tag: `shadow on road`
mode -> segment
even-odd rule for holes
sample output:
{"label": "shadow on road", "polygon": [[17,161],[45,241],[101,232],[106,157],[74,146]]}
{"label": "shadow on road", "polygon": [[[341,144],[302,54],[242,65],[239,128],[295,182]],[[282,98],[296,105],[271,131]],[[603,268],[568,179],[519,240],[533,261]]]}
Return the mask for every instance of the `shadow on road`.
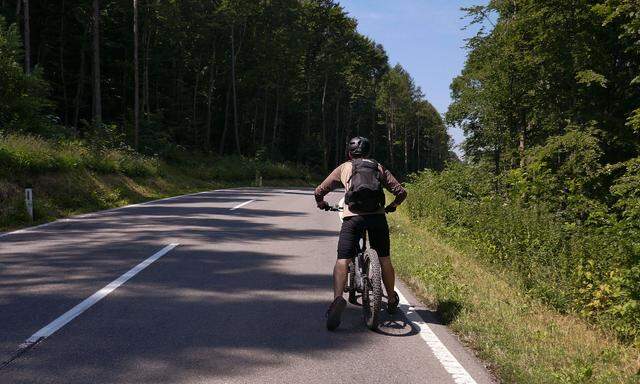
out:
{"label": "shadow on road", "polygon": [[[67,383],[106,382],[171,383],[202,372],[215,373],[216,377],[251,375],[262,367],[282,364],[285,358],[322,358],[333,350],[345,350],[364,340],[370,333],[363,330],[357,309],[348,310],[340,334],[329,334],[324,328],[325,300],[308,298],[319,291],[326,291],[331,281],[327,275],[282,273],[274,265],[288,260],[286,256],[254,252],[212,252],[183,247],[136,277],[134,282],[121,288],[31,351],[0,374],[3,383],[36,382],[45,378],[63,381]],[[10,299],[15,303],[27,302],[35,306],[39,301],[47,303],[48,313],[57,313],[54,308],[68,309],[74,302],[58,292],[30,295],[25,292]],[[5,318],[1,324],[9,324]]]}
{"label": "shadow on road", "polygon": [[[384,319],[382,335],[367,331],[362,323],[360,308],[347,307],[339,332],[327,333],[324,323],[331,281],[329,264],[325,273],[307,273],[308,252],[314,242],[335,241],[336,231],[298,224],[304,213],[287,210],[239,210],[230,215],[228,209],[209,205],[238,202],[237,196],[195,195],[173,203],[161,202],[124,209],[10,236],[0,241],[0,360],[4,360],[27,337],[174,239],[182,244],[22,357],[0,373],[1,383],[26,383],[49,382],[80,383],[94,382],[169,383],[198,380],[203,372],[218,380],[254,377],[262,368],[295,365],[296,361],[332,359],[335,351],[358,351],[363,345],[385,335],[415,334],[416,330],[403,319]],[[281,241],[282,250],[268,252],[264,248],[265,241]],[[278,225],[275,217],[288,223]]]}

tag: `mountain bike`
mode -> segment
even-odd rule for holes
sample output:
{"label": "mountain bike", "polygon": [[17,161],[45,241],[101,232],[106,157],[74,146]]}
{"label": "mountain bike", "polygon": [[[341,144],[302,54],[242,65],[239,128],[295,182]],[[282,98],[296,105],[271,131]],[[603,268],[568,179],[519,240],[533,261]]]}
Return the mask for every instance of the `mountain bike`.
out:
{"label": "mountain bike", "polygon": [[[367,247],[367,230],[362,235],[361,239],[357,242],[356,257],[349,263],[347,284],[345,288],[345,293],[348,293],[348,301],[352,304],[357,305],[361,305],[363,313],[363,319],[369,329],[374,330],[378,329],[382,297],[382,273],[379,259],[376,250]],[[339,212],[343,212],[343,205],[339,204],[329,208],[330,211]],[[361,303],[358,302],[358,297],[361,297]]]}

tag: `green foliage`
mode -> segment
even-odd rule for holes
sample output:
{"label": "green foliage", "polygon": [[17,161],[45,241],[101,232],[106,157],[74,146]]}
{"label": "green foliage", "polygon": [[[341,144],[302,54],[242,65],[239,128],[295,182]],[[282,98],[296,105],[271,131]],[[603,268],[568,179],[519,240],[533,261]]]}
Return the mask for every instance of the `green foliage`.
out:
{"label": "green foliage", "polygon": [[[103,174],[121,174],[129,176],[155,176],[161,174],[166,164],[158,158],[145,156],[127,148],[119,149],[92,147],[81,141],[65,141],[55,142],[46,140],[36,136],[11,134],[0,136],[0,177],[9,178],[19,175],[34,175],[83,169],[94,171]],[[255,159],[249,159],[236,156],[220,157],[189,152],[177,148],[171,156],[171,163],[184,168],[184,172],[198,178],[225,181],[253,180],[258,169],[264,178],[275,180],[311,180],[311,174],[306,167],[292,164],[271,162],[262,156]]]}
{"label": "green foliage", "polygon": [[[497,1],[467,9],[472,23],[494,26],[489,32],[485,27],[467,43],[469,54],[464,70],[452,83],[453,102],[447,114],[447,121],[462,128],[467,136],[464,146],[466,158],[476,165],[452,167],[440,174],[422,173],[413,183],[429,187],[416,189],[416,219],[429,219],[435,227],[480,250],[489,262],[515,272],[529,291],[562,311],[574,311],[596,323],[615,330],[624,339],[638,342],[640,323],[638,266],[640,257],[638,157],[640,153],[640,89],[637,85],[640,72],[640,14],[637,0],[609,0],[565,2],[549,2],[529,0]],[[557,377],[565,381],[588,380],[591,371],[586,370]]]}
{"label": "green foliage", "polygon": [[55,142],[46,140],[36,136],[27,135],[9,134],[0,137],[0,175],[7,178],[20,174],[28,174],[33,175],[56,171],[68,171],[74,169],[88,169],[103,173],[120,173],[130,176],[136,176],[157,175],[159,168],[158,160],[138,154],[130,150],[122,149],[108,149],[92,148],[79,141],[69,141]]}
{"label": "green foliage", "polygon": [[633,130],[638,128],[638,114],[640,90],[634,83],[640,73],[640,51],[638,47],[640,19],[637,0],[609,0],[565,2],[549,2],[532,0],[494,1],[482,6],[467,9],[472,23],[496,24],[490,32],[485,28],[467,43],[469,54],[463,72],[451,83],[453,102],[447,114],[447,121],[463,128],[467,136],[464,146],[468,158],[476,160],[483,159],[494,163],[496,173],[520,163],[522,154],[519,149],[545,145],[549,136],[561,136],[578,125],[582,127],[597,126],[603,154],[601,161],[614,163],[637,156],[640,140]]}
{"label": "green foliage", "polygon": [[[165,158],[180,150],[252,157],[262,148],[270,161],[299,162],[315,170],[325,171],[344,160],[344,144],[350,135],[368,135],[376,145],[376,158],[385,164],[392,160],[391,169],[405,159],[405,173],[425,167],[441,168],[448,156],[449,138],[437,113],[422,95],[413,94],[409,130],[394,129],[390,138],[378,117],[386,112],[376,109],[377,94],[385,88],[380,79],[390,70],[384,47],[357,32],[357,21],[349,16],[337,1],[247,1],[210,1],[188,0],[138,2],[138,67],[134,64],[133,3],[123,0],[100,2],[100,79],[95,79],[91,64],[96,48],[92,42],[92,3],[85,0],[50,0],[30,3],[30,16],[31,33],[32,59],[38,69],[31,75],[25,75],[22,69],[23,54],[17,27],[2,27],[0,40],[1,68],[10,68],[9,79],[0,79],[0,130],[36,134],[49,138],[79,138],[104,149],[133,147],[141,153]],[[101,121],[97,121],[94,97],[96,80],[101,84]],[[13,20],[16,13],[15,2],[1,2],[0,13]],[[134,103],[136,88],[140,94],[139,124],[134,123]],[[108,159],[96,167],[110,167]],[[403,152],[402,144],[411,145],[411,149]],[[137,68],[139,84],[133,84]]]}
{"label": "green foliage", "polygon": [[45,97],[48,90],[47,85],[42,79],[42,72],[39,68],[29,75],[25,74],[19,62],[22,54],[20,36],[14,24],[7,26],[5,19],[0,14],[0,131],[25,131],[37,133],[48,131],[55,122],[55,118],[43,114],[51,104]]}
{"label": "green foliage", "polygon": [[[615,330],[622,339],[637,343],[640,336],[640,289],[638,284],[640,265],[640,202],[638,192],[640,188],[640,159],[628,163],[622,177],[616,178],[611,189],[617,200],[611,207],[585,197],[585,186],[599,175],[598,169],[589,166],[597,163],[600,152],[583,133],[571,132],[563,136],[550,139],[548,145],[535,150],[530,155],[532,161],[527,167],[499,180],[481,167],[462,164],[452,164],[442,173],[427,171],[414,176],[409,186],[408,213],[413,220],[425,223],[441,233],[474,250],[486,263],[515,273],[529,293],[562,311],[574,311],[606,328]],[[495,194],[496,182],[508,193]],[[569,186],[564,195],[559,192]],[[552,194],[561,194],[555,200]]]}
{"label": "green foliage", "polygon": [[496,264],[477,259],[479,252],[467,238],[463,248],[449,238],[434,233],[433,228],[426,227],[424,217],[412,223],[405,216],[412,211],[403,205],[399,213],[388,216],[392,233],[392,252],[396,271],[426,305],[434,309],[465,344],[471,346],[482,360],[489,364],[500,382],[509,383],[545,383],[636,384],[638,380],[638,349],[619,341],[571,313],[561,314],[525,290],[514,272]]}

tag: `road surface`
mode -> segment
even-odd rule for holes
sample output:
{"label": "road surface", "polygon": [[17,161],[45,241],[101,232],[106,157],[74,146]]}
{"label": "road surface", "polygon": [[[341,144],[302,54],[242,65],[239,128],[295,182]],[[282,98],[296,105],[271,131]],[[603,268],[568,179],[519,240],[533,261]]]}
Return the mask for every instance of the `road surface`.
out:
{"label": "road surface", "polygon": [[[0,383],[433,383],[490,383],[492,379],[482,365],[400,284],[404,312],[393,317],[384,315],[380,334],[366,330],[358,307],[347,306],[340,328],[334,333],[325,330],[324,314],[331,299],[331,277],[339,227],[337,215],[316,210],[311,190],[257,189],[231,189],[188,195],[62,220],[46,225],[0,236],[0,344]],[[328,196],[330,203],[339,200],[339,193]]]}

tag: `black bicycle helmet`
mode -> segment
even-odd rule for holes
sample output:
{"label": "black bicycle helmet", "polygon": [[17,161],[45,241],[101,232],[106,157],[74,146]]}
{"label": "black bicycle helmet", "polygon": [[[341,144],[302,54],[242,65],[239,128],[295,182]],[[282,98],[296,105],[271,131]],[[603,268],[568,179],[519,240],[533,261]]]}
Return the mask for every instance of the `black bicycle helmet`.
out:
{"label": "black bicycle helmet", "polygon": [[359,136],[353,138],[348,142],[347,147],[347,154],[353,157],[364,157],[369,155],[371,147],[368,139],[364,137]]}

